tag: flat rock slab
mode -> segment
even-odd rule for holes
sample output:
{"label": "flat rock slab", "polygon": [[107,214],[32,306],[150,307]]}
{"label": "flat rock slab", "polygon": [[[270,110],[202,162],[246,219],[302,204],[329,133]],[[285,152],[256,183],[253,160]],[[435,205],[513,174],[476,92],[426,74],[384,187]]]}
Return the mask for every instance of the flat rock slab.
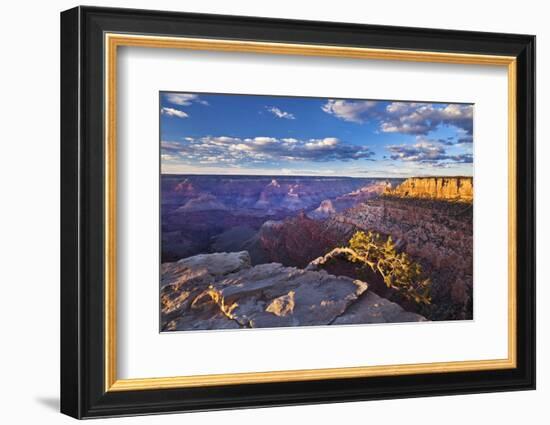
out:
{"label": "flat rock slab", "polygon": [[323,272],[307,271],[290,267],[285,267],[277,263],[260,265],[234,273],[212,284],[210,291],[224,312],[244,327],[268,327],[325,325],[329,324],[346,310],[367,288],[366,283],[346,277],[333,276]]}
{"label": "flat rock slab", "polygon": [[333,323],[334,325],[375,323],[395,323],[414,322],[427,321],[424,317],[415,313],[405,311],[402,307],[397,304],[379,296],[371,291],[369,291],[362,296],[359,300],[347,309],[345,313],[337,318]]}
{"label": "flat rock slab", "polygon": [[235,271],[238,271],[251,266],[250,257],[247,251],[224,253],[202,254],[190,257],[171,263],[164,263],[161,267],[161,288],[168,284],[183,283],[188,283],[194,279],[208,279],[226,275]]}

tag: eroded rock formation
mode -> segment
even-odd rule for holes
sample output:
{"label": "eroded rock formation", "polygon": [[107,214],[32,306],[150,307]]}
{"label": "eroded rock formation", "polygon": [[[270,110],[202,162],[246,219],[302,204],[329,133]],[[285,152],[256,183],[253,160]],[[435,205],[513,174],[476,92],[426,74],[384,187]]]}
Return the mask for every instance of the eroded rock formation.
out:
{"label": "eroded rock formation", "polygon": [[382,298],[368,290],[368,285],[363,281],[342,276],[333,276],[324,271],[309,271],[274,263],[251,266],[248,252],[202,254],[171,263],[163,264],[161,282],[161,326],[164,331],[174,330],[225,329],[323,325],[421,321],[425,320],[423,316],[405,311],[398,305]]}
{"label": "eroded rock formation", "polygon": [[319,206],[308,214],[308,217],[315,219],[324,219],[336,213],[336,209],[335,209],[331,200],[328,199],[321,202]]}

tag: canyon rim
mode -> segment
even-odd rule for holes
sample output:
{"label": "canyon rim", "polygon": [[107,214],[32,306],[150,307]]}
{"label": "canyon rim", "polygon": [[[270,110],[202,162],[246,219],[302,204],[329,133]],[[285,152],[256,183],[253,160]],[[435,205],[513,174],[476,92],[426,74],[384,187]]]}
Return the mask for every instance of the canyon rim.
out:
{"label": "canyon rim", "polygon": [[160,287],[160,328],[161,332],[331,325],[469,320],[473,319],[473,215],[474,193],[473,166],[473,104],[176,92],[160,92],[160,192],[161,242]]}

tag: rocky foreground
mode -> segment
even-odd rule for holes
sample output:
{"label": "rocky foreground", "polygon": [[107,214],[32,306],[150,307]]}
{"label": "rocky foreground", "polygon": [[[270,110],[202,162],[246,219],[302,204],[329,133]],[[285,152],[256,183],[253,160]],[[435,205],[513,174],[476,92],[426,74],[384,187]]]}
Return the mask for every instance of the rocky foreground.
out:
{"label": "rocky foreground", "polygon": [[162,265],[161,288],[161,327],[164,331],[254,328],[325,325],[410,322],[425,321],[423,316],[406,311],[399,305],[377,295],[369,290],[366,282],[348,277],[331,275],[324,271],[313,271],[284,266],[278,263],[271,263],[252,266],[248,251],[227,253],[202,254]]}

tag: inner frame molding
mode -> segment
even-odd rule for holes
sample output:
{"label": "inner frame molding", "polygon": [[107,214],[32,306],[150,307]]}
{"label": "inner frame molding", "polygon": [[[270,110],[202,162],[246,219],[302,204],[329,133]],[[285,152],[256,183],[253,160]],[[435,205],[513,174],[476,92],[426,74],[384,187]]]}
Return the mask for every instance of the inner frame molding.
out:
{"label": "inner frame molding", "polygon": [[[104,108],[104,150],[105,154],[104,199],[105,210],[104,277],[104,388],[105,392],[146,390],[300,381],[309,381],[327,379],[357,378],[436,373],[513,369],[517,367],[517,171],[517,105],[516,90],[517,84],[516,57],[508,56],[384,49],[229,40],[104,33]],[[486,65],[506,67],[508,76],[508,356],[504,359],[406,364],[261,372],[122,379],[117,379],[117,300],[117,225],[116,221],[117,203],[117,101],[117,54],[119,46],[132,47],[161,48],[270,54],[352,58],[362,60],[393,60],[407,62],[424,62],[477,65]]]}

